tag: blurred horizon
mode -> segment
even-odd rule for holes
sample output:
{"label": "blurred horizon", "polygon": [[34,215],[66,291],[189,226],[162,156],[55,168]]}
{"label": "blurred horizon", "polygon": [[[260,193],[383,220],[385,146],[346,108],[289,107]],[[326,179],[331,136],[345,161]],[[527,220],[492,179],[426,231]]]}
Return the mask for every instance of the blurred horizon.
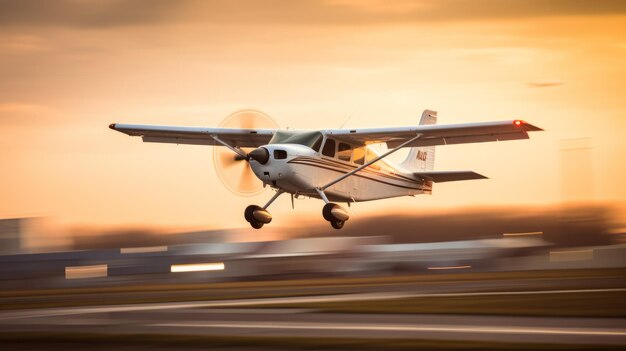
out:
{"label": "blurred horizon", "polygon": [[[222,186],[213,167],[211,147],[144,144],[106,128],[111,123],[217,126],[226,116],[239,109],[256,108],[269,114],[282,128],[309,129],[336,128],[350,117],[345,127],[384,127],[416,124],[423,109],[437,110],[440,124],[475,122],[521,118],[546,130],[530,135],[530,140],[437,147],[436,170],[473,170],[491,179],[435,185],[433,195],[353,204],[353,220],[401,213],[422,214],[477,208],[549,208],[572,202],[615,207],[619,220],[624,220],[626,164],[621,161],[626,150],[624,90],[626,86],[626,3],[618,1],[486,1],[478,3],[468,0],[383,2],[338,0],[221,2],[217,1],[28,1],[0,1],[0,120],[3,136],[0,140],[0,218],[49,217],[57,228],[122,228],[223,229],[244,227],[243,210],[249,204],[264,204],[273,194],[267,190],[253,197],[239,197]],[[287,195],[272,205],[273,223],[259,232],[291,227],[297,221],[326,224],[321,219],[321,200],[297,200],[293,211]]]}
{"label": "blurred horizon", "polygon": [[54,218],[41,217],[10,219],[0,219],[0,228],[3,221],[19,221],[17,233],[21,233],[21,251],[27,253],[46,252],[63,250],[114,249],[124,247],[142,247],[185,244],[263,242],[311,238],[350,237],[374,237],[387,238],[394,243],[419,243],[493,239],[504,238],[506,233],[540,233],[540,237],[557,246],[585,246],[621,244],[626,233],[626,224],[623,207],[607,205],[571,203],[562,205],[477,207],[435,209],[425,210],[417,214],[409,211],[401,211],[391,214],[375,214],[364,216],[356,216],[350,220],[350,226],[340,231],[329,232],[327,223],[315,217],[291,221],[285,225],[270,226],[259,231],[253,231],[247,226],[228,228],[194,227],[163,227],[151,225],[117,226],[98,226],[94,225],[68,226],[59,225]]}

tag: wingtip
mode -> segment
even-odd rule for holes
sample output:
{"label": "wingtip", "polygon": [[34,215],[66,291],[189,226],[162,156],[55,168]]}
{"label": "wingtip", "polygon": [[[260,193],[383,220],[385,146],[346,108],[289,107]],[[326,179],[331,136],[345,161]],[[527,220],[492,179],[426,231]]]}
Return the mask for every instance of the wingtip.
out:
{"label": "wingtip", "polygon": [[543,129],[529,123],[523,120],[522,120],[516,119],[518,120],[513,120],[513,124],[517,127],[521,127],[522,128],[526,131],[544,131]]}
{"label": "wingtip", "polygon": [[109,128],[115,130],[116,124],[117,123],[113,123],[109,125]]}

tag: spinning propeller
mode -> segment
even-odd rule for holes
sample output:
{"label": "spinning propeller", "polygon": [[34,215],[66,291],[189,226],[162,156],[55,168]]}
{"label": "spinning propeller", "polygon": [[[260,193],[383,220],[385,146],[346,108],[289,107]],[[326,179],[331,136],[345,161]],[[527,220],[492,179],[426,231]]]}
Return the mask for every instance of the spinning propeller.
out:
{"label": "spinning propeller", "polygon": [[[255,155],[252,148],[243,148],[241,149],[247,156],[237,154],[225,147],[213,147],[215,167],[220,181],[231,191],[236,194],[244,196],[251,196],[260,193],[263,189],[262,183],[254,174],[249,164],[249,158],[257,159],[263,155]],[[278,129],[278,126],[268,115],[256,110],[241,110],[230,115],[218,126],[224,128],[259,129]]]}

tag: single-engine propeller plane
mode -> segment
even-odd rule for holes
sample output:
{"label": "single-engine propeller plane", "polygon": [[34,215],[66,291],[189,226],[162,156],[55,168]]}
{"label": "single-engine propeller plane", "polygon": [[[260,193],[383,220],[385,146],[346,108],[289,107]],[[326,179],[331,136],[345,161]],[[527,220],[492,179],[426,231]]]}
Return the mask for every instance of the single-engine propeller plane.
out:
{"label": "single-engine propeller plane", "polygon": [[[257,192],[248,185],[254,180],[250,173],[261,180],[263,187],[269,186],[277,192],[264,206],[250,205],[245,209],[244,216],[253,228],[259,229],[273,220],[268,208],[282,193],[289,193],[292,198],[302,196],[322,199],[325,203],[321,214],[336,229],[341,229],[349,218],[349,213],[335,202],[349,203],[432,193],[433,183],[487,178],[472,171],[434,171],[435,146],[442,145],[528,139],[528,132],[543,130],[522,120],[442,125],[437,125],[437,112],[429,110],[423,112],[419,126],[388,128],[307,130],[279,130],[271,119],[258,111],[246,110],[231,115],[220,128],[184,127],[123,124],[109,124],[111,129],[133,136],[141,136],[144,142],[221,146],[229,155],[221,154],[215,151],[215,162],[221,179],[233,190],[243,195]],[[230,183],[232,178],[221,175],[219,170],[231,167],[237,163],[246,164],[238,187]],[[396,164],[384,158],[404,148],[408,148],[408,155],[403,162]],[[388,151],[377,153],[370,147],[374,144],[386,144]],[[263,122],[273,128],[256,128],[258,122]]]}

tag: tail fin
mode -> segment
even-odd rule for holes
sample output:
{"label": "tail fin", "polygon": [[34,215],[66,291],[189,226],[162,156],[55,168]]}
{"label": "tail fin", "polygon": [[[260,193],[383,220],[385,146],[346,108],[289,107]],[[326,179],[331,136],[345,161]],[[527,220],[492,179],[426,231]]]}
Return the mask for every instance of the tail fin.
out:
{"label": "tail fin", "polygon": [[[429,146],[425,147],[411,147],[406,159],[402,162],[401,166],[406,169],[414,172],[419,171],[431,171],[434,169],[435,153],[435,146]],[[437,123],[437,112],[430,110],[423,110],[419,125],[432,125]]]}

